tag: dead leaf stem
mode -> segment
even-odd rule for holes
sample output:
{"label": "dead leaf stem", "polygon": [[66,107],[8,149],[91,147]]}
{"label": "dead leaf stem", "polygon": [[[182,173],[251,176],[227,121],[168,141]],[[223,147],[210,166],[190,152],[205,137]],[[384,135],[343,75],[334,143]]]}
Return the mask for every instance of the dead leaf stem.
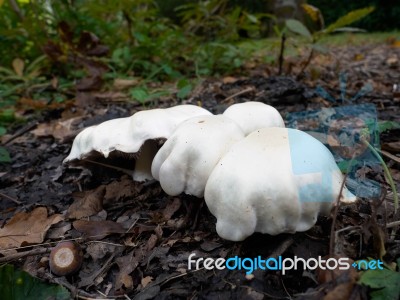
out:
{"label": "dead leaf stem", "polygon": [[0,193],[0,197],[2,197],[12,201],[13,202],[19,205],[23,203],[22,202],[10,196],[6,195],[2,193]]}
{"label": "dead leaf stem", "polygon": [[29,251],[17,253],[5,256],[6,257],[0,257],[0,263],[8,262],[19,259],[25,257],[29,256],[33,256],[43,254],[50,252],[50,249],[48,248],[40,248],[38,249],[34,249]]}

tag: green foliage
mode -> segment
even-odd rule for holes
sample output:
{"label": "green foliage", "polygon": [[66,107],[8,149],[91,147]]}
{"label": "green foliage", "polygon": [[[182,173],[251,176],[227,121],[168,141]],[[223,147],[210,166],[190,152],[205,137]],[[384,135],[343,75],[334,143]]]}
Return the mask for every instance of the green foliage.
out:
{"label": "green foliage", "polygon": [[311,40],[312,40],[312,35],[305,25],[303,25],[300,21],[293,19],[287,19],[285,23],[286,27],[291,31],[302,36]]}
{"label": "green foliage", "polygon": [[0,163],[9,163],[11,162],[11,158],[9,153],[4,147],[0,146]]}
{"label": "green foliage", "polygon": [[212,40],[217,38],[221,41],[229,41],[227,42],[237,41],[240,37],[240,32],[246,32],[246,35],[253,37],[260,37],[261,31],[261,21],[265,18],[274,18],[271,14],[263,13],[250,13],[239,6],[230,6],[228,0],[211,0],[207,1],[190,2],[176,8],[180,21],[183,25],[186,31],[199,35],[208,40]]}
{"label": "green foliage", "polygon": [[325,20],[327,24],[333,23],[337,19],[345,14],[349,11],[355,10],[369,6],[373,6],[376,8],[374,12],[362,19],[356,22],[354,26],[370,31],[380,31],[399,30],[400,1],[366,0],[351,1],[345,0],[338,0],[333,3],[331,0],[308,0],[307,2],[319,8],[323,12]]}
{"label": "green foliage", "polygon": [[400,128],[400,123],[392,121],[382,121],[378,122],[378,127],[379,133],[382,133],[389,130],[398,129]]}
{"label": "green foliage", "polygon": [[186,79],[182,79],[177,82],[178,93],[177,91],[177,96],[179,99],[183,99],[187,97],[190,93],[192,91],[193,87],[190,81]]}
{"label": "green foliage", "polygon": [[[191,1],[177,9],[182,26],[177,26],[173,20],[161,16],[155,0],[123,0],[119,1],[105,0],[100,4],[95,1],[49,1],[41,0],[25,4],[19,3],[22,16],[17,15],[7,2],[1,8],[0,21],[6,25],[0,31],[0,51],[6,66],[10,66],[13,60],[18,56],[27,66],[44,51],[47,55],[47,60],[35,70],[47,75],[47,81],[51,75],[78,81],[86,77],[111,78],[98,70],[103,63],[113,74],[121,74],[155,80],[171,80],[203,74],[226,73],[239,66],[244,62],[234,43],[239,40],[241,30],[246,36],[259,37],[262,27],[261,20],[272,17],[267,14],[250,13],[241,7],[229,4],[227,0]],[[25,86],[19,86],[13,90],[8,87],[2,89],[5,93],[3,97],[20,92]],[[103,56],[105,52],[105,46],[109,47],[109,55]],[[25,79],[30,78],[27,73]]]}
{"label": "green foliage", "polygon": [[[368,270],[363,273],[358,283],[369,286],[372,290],[369,294],[372,300],[395,300],[399,299],[400,295],[400,284],[399,286],[400,278],[400,273],[392,270],[388,268],[384,268],[383,270]],[[400,262],[400,259],[398,259],[397,266]]]}
{"label": "green foliage", "polygon": [[149,102],[157,98],[164,96],[169,95],[169,92],[166,90],[158,90],[156,89],[150,90],[145,86],[141,86],[133,88],[130,91],[130,95],[132,99],[144,105]]}
{"label": "green foliage", "polygon": [[[287,19],[285,22],[285,27],[283,30],[275,29],[279,36],[282,36],[286,29],[292,32],[305,38],[310,48],[310,52],[306,61],[303,65],[302,69],[298,75],[301,76],[305,69],[309,64],[315,52],[327,53],[326,48],[319,45],[317,43],[321,38],[337,30],[344,29],[351,30],[355,30],[349,28],[343,27],[355,22],[363,18],[369,14],[374,10],[374,7],[367,7],[359,10],[351,11],[345,15],[341,17],[325,29],[320,30],[311,32],[306,26],[297,20],[291,19]],[[323,25],[323,18],[321,13],[318,8],[313,8],[312,11],[305,9],[305,13],[309,14],[312,19],[316,19]]]}
{"label": "green foliage", "polygon": [[5,265],[0,268],[0,291],[1,299],[8,300],[28,300],[45,299],[64,300],[71,299],[69,292],[64,287],[45,283],[23,271],[18,270],[14,270],[14,266],[10,265]]}
{"label": "green foliage", "polygon": [[366,8],[360,9],[348,12],[347,14],[341,17],[331,24],[325,29],[311,33],[307,27],[297,20],[291,19],[286,20],[285,24],[287,28],[294,33],[298,34],[301,36],[305,37],[313,43],[313,44],[317,42],[320,38],[337,30],[343,29],[344,27],[353,23],[365,17],[374,11],[374,7],[368,7]]}
{"label": "green foliage", "polygon": [[340,28],[344,27],[357,21],[360,20],[368,15],[372,12],[373,12],[375,8],[373,7],[367,7],[365,8],[359,9],[352,11],[341,17],[333,23],[328,26],[322,33],[326,34],[330,33]]}
{"label": "green foliage", "polygon": [[[10,156],[8,152],[5,148],[0,146],[0,163],[7,163],[11,162],[11,160]],[[0,137],[6,133],[7,131],[5,127],[1,126],[0,127]]]}

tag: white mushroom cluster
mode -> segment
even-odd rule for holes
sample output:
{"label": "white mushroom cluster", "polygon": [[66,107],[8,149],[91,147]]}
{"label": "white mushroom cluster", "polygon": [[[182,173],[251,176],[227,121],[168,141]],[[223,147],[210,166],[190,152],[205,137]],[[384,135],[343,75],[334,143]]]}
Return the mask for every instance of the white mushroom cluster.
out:
{"label": "white mushroom cluster", "polygon": [[153,179],[150,172],[152,161],[158,149],[157,145],[151,141],[162,139],[167,139],[181,122],[194,117],[204,115],[211,115],[210,112],[200,107],[192,105],[181,105],[170,108],[139,111],[130,117],[113,119],[94,126],[88,127],[78,134],[73,143],[71,151],[69,155],[63,162],[66,163],[78,160],[83,160],[95,152],[99,153],[107,158],[111,152],[116,151],[133,154],[137,154],[135,168],[133,175],[134,181],[143,181]]}
{"label": "white mushroom cluster", "polygon": [[[190,105],[183,105],[165,109],[157,109],[139,112],[128,118],[114,119],[86,129],[79,134],[74,141],[71,152],[64,162],[86,158],[93,150],[106,156],[114,150],[130,153],[138,153],[133,180],[142,181],[153,178],[159,181],[164,191],[170,195],[178,195],[184,193],[204,198],[211,212],[217,219],[217,233],[224,239],[235,241],[243,240],[255,232],[267,233],[272,235],[308,230],[314,225],[319,214],[328,214],[333,204],[339,197],[344,202],[354,202],[357,198],[345,188],[341,191],[343,177],[332,155],[324,145],[312,136],[299,130],[285,128],[283,119],[275,108],[259,102],[248,102],[230,106],[222,115],[213,115],[202,108]],[[162,138],[167,140],[161,147],[150,141]]]}

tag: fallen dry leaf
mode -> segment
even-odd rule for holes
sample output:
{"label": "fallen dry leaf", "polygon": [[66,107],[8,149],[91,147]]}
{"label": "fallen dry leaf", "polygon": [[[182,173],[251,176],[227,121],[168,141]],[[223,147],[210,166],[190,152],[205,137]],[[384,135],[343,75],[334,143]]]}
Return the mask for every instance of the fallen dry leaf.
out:
{"label": "fallen dry leaf", "polygon": [[25,64],[23,60],[19,58],[16,58],[12,61],[12,65],[15,72],[18,76],[22,77],[23,75],[24,68]]}
{"label": "fallen dry leaf", "polygon": [[94,261],[96,261],[103,258],[108,254],[115,253],[116,249],[118,246],[117,245],[94,242],[90,242],[92,243],[89,243],[86,249],[86,253],[90,255]]}
{"label": "fallen dry leaf", "polygon": [[[317,268],[316,270],[316,274],[318,282],[322,284],[322,283],[326,283],[335,280],[340,277],[348,276],[350,278],[357,278],[357,271],[353,268],[343,270],[338,267],[336,269],[332,269],[332,270],[325,268],[326,269]],[[333,256],[327,256],[322,257],[324,260],[328,260],[331,258],[339,259],[342,257],[337,255]],[[354,263],[353,259],[349,259],[348,263],[350,264]]]}
{"label": "fallen dry leaf", "polygon": [[126,79],[116,78],[114,81],[113,85],[115,89],[120,90],[126,89],[137,85],[139,83],[138,79]]}
{"label": "fallen dry leaf", "polygon": [[112,101],[116,102],[125,100],[129,98],[128,95],[122,92],[116,92],[110,91],[110,92],[92,93],[92,96],[98,101],[110,102]]}
{"label": "fallen dry leaf", "polygon": [[162,213],[165,220],[167,221],[171,219],[171,218],[174,214],[181,206],[182,202],[181,202],[180,198],[174,198],[174,200],[173,201],[168,203],[168,204]]}
{"label": "fallen dry leaf", "polygon": [[141,283],[143,287],[143,288],[147,286],[148,284],[152,282],[154,278],[150,276],[147,276],[141,279]]}
{"label": "fallen dry leaf", "polygon": [[32,130],[33,134],[38,137],[44,137],[51,136],[58,140],[62,141],[67,138],[75,134],[75,130],[73,129],[73,125],[81,121],[83,117],[77,116],[79,117],[75,117],[65,120],[60,120],[49,123],[42,123],[38,125],[36,129]]}
{"label": "fallen dry leaf", "polygon": [[86,192],[83,197],[74,196],[75,200],[69,208],[67,214],[67,218],[78,219],[94,215],[101,211],[103,208],[103,198],[105,194],[106,190],[105,186],[102,185],[95,189]]}
{"label": "fallen dry leaf", "polygon": [[24,111],[30,109],[38,110],[41,109],[48,107],[48,105],[47,101],[38,99],[26,98],[27,97],[22,97],[17,101],[16,105],[17,107],[22,109]]}
{"label": "fallen dry leaf", "polygon": [[47,231],[51,225],[55,224],[63,220],[62,215],[56,214],[48,216],[46,207],[39,207],[30,212],[20,212],[14,215],[4,227],[0,229],[0,249],[4,249],[16,247],[19,247],[26,244],[35,244],[42,243]]}
{"label": "fallen dry leaf", "polygon": [[47,234],[46,237],[50,239],[59,239],[59,238],[64,236],[66,232],[70,230],[72,227],[71,223],[69,222],[62,222],[58,224],[51,228],[50,229]]}
{"label": "fallen dry leaf", "polygon": [[78,231],[86,235],[90,239],[102,240],[106,236],[111,234],[120,233],[125,233],[126,230],[118,223],[114,222],[110,220],[98,221],[94,221],[78,220],[73,223],[73,227]]}
{"label": "fallen dry leaf", "polygon": [[382,144],[382,149],[389,151],[389,152],[400,153],[400,142],[396,141],[398,142],[391,142]]}
{"label": "fallen dry leaf", "polygon": [[133,282],[132,278],[129,274],[133,272],[136,269],[139,264],[139,253],[138,249],[135,251],[131,251],[128,255],[116,258],[116,262],[120,270],[116,278],[115,286],[116,290],[120,290],[123,286],[127,289],[131,289],[133,286]]}
{"label": "fallen dry leaf", "polygon": [[224,84],[229,84],[234,83],[239,80],[238,79],[238,78],[230,76],[227,76],[222,79],[222,80]]}
{"label": "fallen dry leaf", "polygon": [[156,234],[152,234],[148,240],[146,244],[146,250],[147,252],[152,250],[156,245],[158,240],[158,238]]}
{"label": "fallen dry leaf", "polygon": [[138,196],[143,188],[143,185],[136,182],[133,182],[131,176],[123,176],[120,181],[114,181],[106,186],[106,192],[104,196],[104,204],[112,203],[129,197],[133,198]]}

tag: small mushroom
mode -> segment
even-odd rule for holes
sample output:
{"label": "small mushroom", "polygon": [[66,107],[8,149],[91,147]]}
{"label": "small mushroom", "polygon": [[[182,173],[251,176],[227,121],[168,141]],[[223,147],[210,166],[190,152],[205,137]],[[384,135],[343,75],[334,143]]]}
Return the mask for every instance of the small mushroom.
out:
{"label": "small mushroom", "polygon": [[88,127],[78,134],[73,143],[71,151],[64,163],[73,163],[79,160],[85,160],[93,154],[98,153],[107,158],[112,152],[117,151],[130,154],[135,154],[136,161],[133,173],[133,179],[137,181],[143,181],[153,179],[150,172],[152,160],[159,149],[155,140],[167,139],[179,124],[188,119],[196,116],[205,115],[211,115],[210,112],[200,107],[192,105],[180,105],[174,107],[141,111],[136,113],[130,117],[110,120],[95,126]]}
{"label": "small mushroom", "polygon": [[77,243],[70,241],[65,241],[57,244],[51,251],[50,256],[49,264],[51,272],[58,276],[64,276],[72,274],[78,271],[82,265],[83,259],[83,253],[80,247]]}
{"label": "small mushroom", "polygon": [[273,107],[269,105],[260,102],[250,101],[251,102],[246,102],[232,105],[224,111],[223,115],[230,118],[236,122],[241,128],[244,132],[246,136],[247,135],[256,130],[261,128],[274,127],[286,127],[283,119],[279,112]]}
{"label": "small mushroom", "polygon": [[210,174],[213,169],[225,152],[236,142],[244,138],[245,135],[238,125],[231,119],[222,115],[206,116],[194,117],[180,124],[158,152],[153,161],[151,170],[154,178],[160,181],[161,186],[166,193],[170,195],[178,195],[183,192],[199,197],[203,197],[205,185]]}
{"label": "small mushroom", "polygon": [[[283,233],[293,233],[297,231],[306,231],[315,224],[320,213],[328,215],[333,204],[340,195],[343,181],[343,176],[336,164],[331,152],[320,142],[309,134],[295,129],[277,128],[265,128],[255,131],[231,147],[217,164],[210,175],[206,184],[204,197],[208,207],[217,220],[216,231],[222,238],[234,241],[241,241],[256,232],[266,233],[272,235]],[[357,198],[344,187],[341,196],[341,200],[348,203],[354,202]]]}

